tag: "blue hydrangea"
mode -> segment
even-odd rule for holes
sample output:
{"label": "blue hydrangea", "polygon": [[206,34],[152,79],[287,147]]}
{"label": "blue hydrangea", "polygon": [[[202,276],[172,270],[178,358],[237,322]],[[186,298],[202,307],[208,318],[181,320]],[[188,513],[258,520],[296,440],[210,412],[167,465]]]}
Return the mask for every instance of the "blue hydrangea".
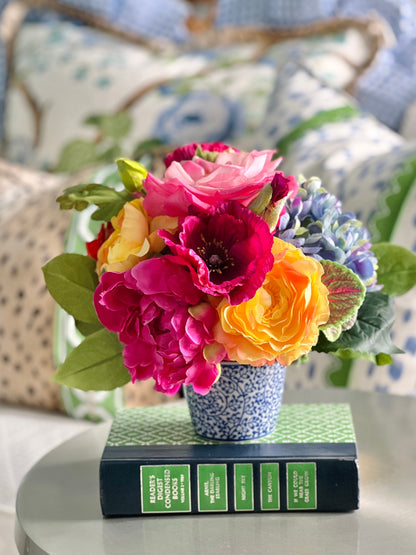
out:
{"label": "blue hydrangea", "polygon": [[330,260],[346,266],[359,276],[369,290],[376,288],[376,280],[377,260],[371,249],[370,234],[360,221],[350,212],[342,212],[341,202],[322,187],[321,181],[317,178],[311,178],[300,185],[296,198],[286,201],[286,213],[282,216],[275,234],[279,238],[290,243],[299,248],[307,255],[311,256],[318,260]]}

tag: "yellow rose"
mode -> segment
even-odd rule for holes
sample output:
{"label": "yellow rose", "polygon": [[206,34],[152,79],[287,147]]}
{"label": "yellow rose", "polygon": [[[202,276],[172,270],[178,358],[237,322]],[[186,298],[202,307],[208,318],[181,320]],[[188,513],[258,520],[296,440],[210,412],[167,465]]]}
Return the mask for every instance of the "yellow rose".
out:
{"label": "yellow rose", "polygon": [[257,291],[253,298],[239,305],[230,305],[224,299],[217,308],[220,320],[214,331],[216,340],[224,346],[230,359],[245,364],[260,366],[276,361],[285,366],[289,365],[298,358],[308,353],[318,339],[320,325],[325,324],[329,317],[328,290],[321,281],[323,270],[321,265],[314,259],[303,254],[301,250],[275,237],[272,251],[275,261],[272,269],[266,276],[264,283]]}
{"label": "yellow rose", "polygon": [[166,245],[157,233],[159,229],[165,229],[174,233],[177,228],[177,218],[162,216],[152,219],[147,214],[143,207],[143,198],[126,203],[118,215],[110,219],[114,230],[110,237],[101,245],[97,255],[97,271],[99,275],[104,271],[123,272],[133,267],[139,262],[153,254],[161,252]]}

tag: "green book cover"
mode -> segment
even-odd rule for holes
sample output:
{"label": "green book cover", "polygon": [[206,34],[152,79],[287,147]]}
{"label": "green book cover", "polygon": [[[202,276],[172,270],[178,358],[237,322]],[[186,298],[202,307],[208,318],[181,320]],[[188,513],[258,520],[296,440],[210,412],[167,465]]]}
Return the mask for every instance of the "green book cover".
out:
{"label": "green book cover", "polygon": [[173,403],[154,407],[122,409],[117,412],[103,453],[100,469],[101,503],[104,516],[254,511],[254,512],[304,510],[351,510],[358,508],[358,470],[355,435],[349,404],[283,404],[275,430],[265,438],[241,442],[221,442],[202,438],[194,432],[186,403]]}

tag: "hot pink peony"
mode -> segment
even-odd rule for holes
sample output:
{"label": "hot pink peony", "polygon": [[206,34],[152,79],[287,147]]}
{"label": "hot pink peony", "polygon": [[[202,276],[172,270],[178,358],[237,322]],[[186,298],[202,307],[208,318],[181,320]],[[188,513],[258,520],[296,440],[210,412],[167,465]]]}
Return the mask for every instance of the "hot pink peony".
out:
{"label": "hot pink peony", "polygon": [[208,211],[210,212],[187,216],[181,224],[178,237],[175,237],[167,232],[160,231],[159,234],[174,254],[181,258],[189,267],[194,285],[203,292],[216,296],[225,296],[232,305],[246,301],[253,297],[263,282],[268,271],[272,268],[274,260],[272,253],[273,236],[264,220],[253,212],[235,201],[230,201]]}
{"label": "hot pink peony", "polygon": [[207,303],[202,302],[202,293],[193,286],[189,271],[172,256],[168,255],[161,258],[153,258],[142,262],[130,270],[123,273],[108,272],[103,275],[94,295],[94,304],[101,323],[108,329],[119,334],[120,341],[125,344],[123,352],[124,362],[132,377],[132,381],[154,378],[156,382],[155,389],[170,394],[175,394],[183,383],[187,385],[192,384],[197,393],[206,394],[219,375],[217,363],[225,355],[221,350],[209,349],[210,357],[209,362],[204,355],[204,349],[213,343],[212,329],[217,320],[216,311]]}
{"label": "hot pink peony", "polygon": [[220,152],[214,163],[196,156],[191,160],[186,160],[181,162],[173,161],[168,167],[161,181],[149,173],[144,184],[147,194],[143,204],[146,211],[152,217],[163,214],[170,216],[187,216],[190,205],[206,211],[211,206],[230,200],[237,200],[246,207],[254,199],[265,184],[272,181],[280,159],[272,160],[274,151],[270,150],[246,152],[226,151]]}

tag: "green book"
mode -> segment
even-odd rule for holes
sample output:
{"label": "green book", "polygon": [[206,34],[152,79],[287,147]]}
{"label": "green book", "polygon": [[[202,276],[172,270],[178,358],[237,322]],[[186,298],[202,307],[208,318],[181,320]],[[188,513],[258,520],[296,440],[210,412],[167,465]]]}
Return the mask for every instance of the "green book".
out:
{"label": "green book", "polygon": [[204,439],[194,432],[186,403],[174,403],[151,407],[118,410],[113,422],[100,464],[100,494],[103,516],[124,516],[157,515],[227,512],[346,511],[357,509],[359,502],[359,480],[356,442],[350,407],[346,404],[283,404],[275,430],[265,438],[241,442],[223,442]]}

